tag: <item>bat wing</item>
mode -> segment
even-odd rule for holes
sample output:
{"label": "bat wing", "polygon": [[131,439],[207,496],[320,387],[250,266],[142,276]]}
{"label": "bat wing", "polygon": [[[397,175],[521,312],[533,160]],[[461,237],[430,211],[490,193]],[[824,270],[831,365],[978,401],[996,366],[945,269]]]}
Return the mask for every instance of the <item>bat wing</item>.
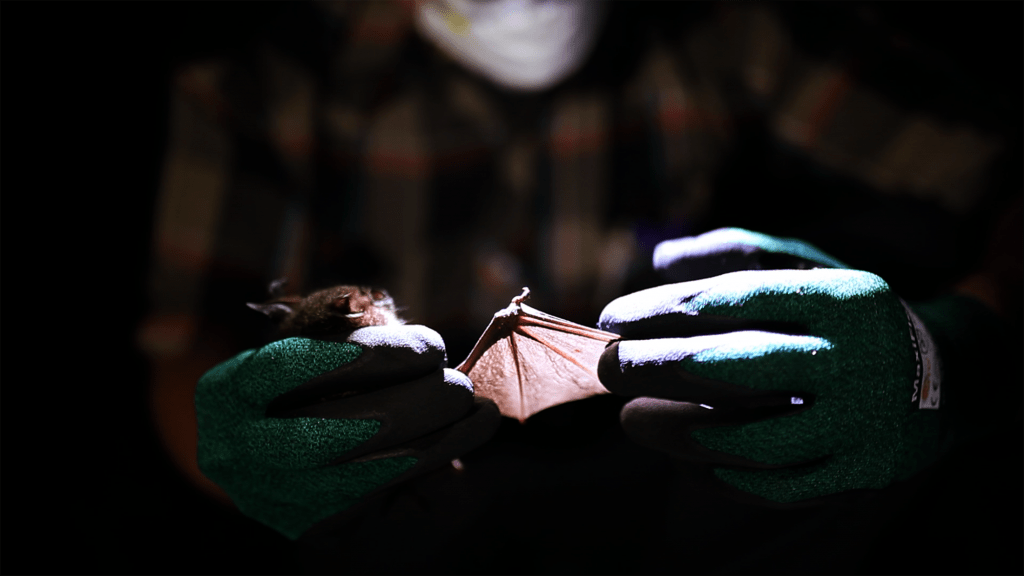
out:
{"label": "bat wing", "polygon": [[497,313],[467,359],[456,369],[466,374],[474,382],[475,394],[493,400],[503,415],[524,421],[532,415],[549,407],[607,392],[597,377],[596,370],[599,358],[609,342],[618,339],[618,335],[583,326],[555,317],[523,304],[520,296],[507,308]]}

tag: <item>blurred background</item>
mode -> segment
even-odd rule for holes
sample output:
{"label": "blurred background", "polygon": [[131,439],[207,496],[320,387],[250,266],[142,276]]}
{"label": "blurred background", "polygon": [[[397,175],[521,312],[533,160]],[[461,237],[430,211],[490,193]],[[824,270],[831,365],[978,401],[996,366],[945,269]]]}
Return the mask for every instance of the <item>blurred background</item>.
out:
{"label": "blurred background", "polygon": [[[462,360],[493,313],[528,284],[538,308],[591,326],[608,300],[653,282],[645,265],[656,242],[728,225],[803,238],[851,265],[880,274],[908,301],[942,294],[979,266],[992,231],[1021,195],[1021,3],[646,4],[612,5],[592,56],[565,82],[541,95],[503,90],[465,71],[416,33],[411,3],[137,3],[39,4],[3,2],[4,184],[15,210],[18,301],[34,299],[25,316],[7,316],[20,331],[17,380],[8,379],[7,502],[6,572],[276,572],[294,570],[297,550],[274,532],[241,516],[189,469],[191,383],[210,366],[268,338],[267,325],[243,303],[264,300],[268,281],[286,275],[297,292],[342,282],[375,284],[389,289],[411,322],[429,325],[444,335],[451,363]],[[978,572],[1020,569],[1022,455],[1019,419],[1003,424],[991,443],[947,458],[911,499],[910,512],[879,528],[878,548],[867,553],[863,571]],[[903,543],[927,536],[938,555],[908,555]]]}

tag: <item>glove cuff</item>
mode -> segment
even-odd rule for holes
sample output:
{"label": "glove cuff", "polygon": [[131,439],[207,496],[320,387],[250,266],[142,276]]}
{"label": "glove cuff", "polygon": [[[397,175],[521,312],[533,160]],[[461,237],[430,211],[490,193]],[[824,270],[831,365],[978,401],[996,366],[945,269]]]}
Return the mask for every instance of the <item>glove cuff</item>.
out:
{"label": "glove cuff", "polygon": [[1019,356],[1014,354],[1009,326],[983,304],[967,296],[953,294],[910,306],[927,328],[933,339],[942,363],[941,423],[944,450],[975,440],[989,432],[999,423],[1013,417],[1012,412],[1020,408],[1019,374],[1016,378],[1010,376],[1019,370]]}

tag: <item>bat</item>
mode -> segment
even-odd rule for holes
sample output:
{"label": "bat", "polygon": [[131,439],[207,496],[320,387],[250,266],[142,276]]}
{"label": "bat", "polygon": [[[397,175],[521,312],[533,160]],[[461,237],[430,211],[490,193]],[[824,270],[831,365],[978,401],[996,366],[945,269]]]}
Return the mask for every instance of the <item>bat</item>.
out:
{"label": "bat", "polygon": [[385,290],[358,286],[337,286],[315,292],[305,297],[283,295],[283,286],[287,283],[287,279],[278,279],[270,284],[269,291],[272,299],[263,303],[248,303],[247,306],[266,315],[277,324],[278,339],[300,336],[328,340],[342,339],[356,329],[368,326],[389,325],[405,323],[398,317],[394,301]]}
{"label": "bat", "polygon": [[[455,369],[467,375],[474,384],[475,395],[491,399],[496,403],[501,414],[523,422],[532,415],[552,406],[609,392],[598,380],[596,372],[597,362],[608,343],[618,339],[618,335],[583,326],[547,314],[522,303],[529,295],[529,289],[524,287],[522,295],[513,298],[508,307],[496,313],[467,358]],[[330,340],[342,339],[356,329],[366,326],[400,324],[393,299],[384,290],[354,286],[338,286],[313,293],[306,297],[281,295],[285,280],[281,278],[270,285],[271,300],[261,304],[249,303],[249,307],[266,315],[278,324],[279,338],[301,336]]]}
{"label": "bat", "polygon": [[508,307],[496,313],[467,358],[455,369],[467,375],[474,384],[475,394],[493,400],[502,415],[518,419],[521,423],[534,414],[552,406],[609,392],[598,380],[596,369],[600,356],[610,342],[619,339],[618,335],[573,323],[547,314],[522,303],[529,295],[529,289],[524,287],[522,295],[513,298]]}

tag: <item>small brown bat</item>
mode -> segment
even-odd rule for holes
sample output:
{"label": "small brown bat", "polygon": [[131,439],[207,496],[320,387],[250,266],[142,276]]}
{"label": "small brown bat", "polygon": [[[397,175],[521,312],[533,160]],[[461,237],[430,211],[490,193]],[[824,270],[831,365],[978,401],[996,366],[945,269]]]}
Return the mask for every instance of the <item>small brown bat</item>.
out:
{"label": "small brown bat", "polygon": [[[608,392],[600,382],[596,373],[597,363],[607,344],[620,336],[560,319],[523,304],[530,291],[525,287],[522,295],[513,298],[510,306],[496,313],[468,357],[456,369],[470,377],[474,384],[475,394],[493,400],[503,415],[524,421],[537,412],[556,405]],[[305,297],[279,295],[285,281],[279,280],[271,284],[272,300],[262,304],[247,304],[278,322],[281,338],[300,336],[323,339],[339,339],[362,327],[404,323],[397,317],[394,303],[384,290],[353,286],[339,286],[319,291]]]}
{"label": "small brown bat", "polygon": [[271,283],[269,290],[272,299],[263,303],[247,303],[249,307],[266,315],[278,324],[278,339],[298,336],[322,339],[336,339],[344,336],[359,328],[370,326],[404,324],[397,314],[393,299],[384,290],[359,286],[337,286],[314,292],[306,297],[281,295],[287,279],[279,279]]}

